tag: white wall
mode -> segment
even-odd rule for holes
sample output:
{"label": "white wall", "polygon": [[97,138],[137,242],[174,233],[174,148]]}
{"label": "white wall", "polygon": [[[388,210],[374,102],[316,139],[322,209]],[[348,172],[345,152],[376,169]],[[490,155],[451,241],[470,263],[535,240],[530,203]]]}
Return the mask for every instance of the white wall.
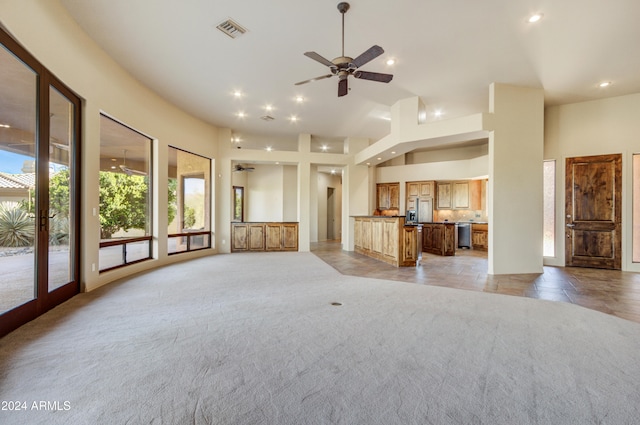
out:
{"label": "white wall", "polygon": [[632,168],[632,154],[640,152],[640,94],[630,95],[566,105],[548,107],[545,112],[545,132],[544,159],[556,159],[556,258],[545,258],[545,264],[565,265],[564,197],[565,159],[571,157],[610,154],[623,154],[622,210],[622,270],[640,271],[640,265],[632,262],[632,187],[633,183]]}
{"label": "white wall", "polygon": [[283,170],[281,166],[277,165],[268,165],[260,164],[255,166],[255,170],[247,175],[247,187],[245,187],[246,211],[246,221],[260,222],[271,221],[279,222],[283,221]]}
{"label": "white wall", "polygon": [[283,221],[297,222],[298,210],[297,185],[297,167],[292,165],[285,165],[283,168],[283,181],[282,185],[283,199]]}
{"label": "white wall", "polygon": [[342,209],[342,185],[340,175],[334,175],[326,173],[317,173],[317,184],[318,188],[317,195],[317,216],[318,240],[323,241],[327,240],[328,228],[327,218],[328,220],[327,198],[328,188],[334,188],[334,207],[333,214],[335,218],[333,233],[336,239],[340,238],[342,223],[341,215]]}
{"label": "white wall", "polygon": [[502,84],[492,84],[490,91],[490,112],[494,113],[493,122],[494,128],[489,137],[489,179],[488,183],[489,231],[488,274],[539,273],[543,272],[543,158],[544,136],[544,91],[539,88],[518,87]]}

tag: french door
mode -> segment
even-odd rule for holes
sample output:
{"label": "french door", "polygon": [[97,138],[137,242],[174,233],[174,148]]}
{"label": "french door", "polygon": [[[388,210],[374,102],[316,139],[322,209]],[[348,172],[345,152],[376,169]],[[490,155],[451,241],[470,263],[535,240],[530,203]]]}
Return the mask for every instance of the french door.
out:
{"label": "french door", "polygon": [[566,250],[565,261],[567,266],[613,269],[621,269],[621,255],[622,165],[622,154],[566,158],[566,203],[565,208]]}
{"label": "french door", "polygon": [[5,33],[0,30],[0,337],[79,293],[79,210],[78,169],[80,122],[80,100],[27,52]]}

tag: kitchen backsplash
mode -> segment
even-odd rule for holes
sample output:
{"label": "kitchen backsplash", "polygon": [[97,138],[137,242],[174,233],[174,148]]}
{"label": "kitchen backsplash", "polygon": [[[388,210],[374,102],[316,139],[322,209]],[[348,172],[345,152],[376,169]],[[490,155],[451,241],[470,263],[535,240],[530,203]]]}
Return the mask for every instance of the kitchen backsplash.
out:
{"label": "kitchen backsplash", "polygon": [[488,218],[482,210],[441,210],[434,209],[433,221],[443,221],[447,220],[450,222],[470,221],[481,222],[487,222]]}

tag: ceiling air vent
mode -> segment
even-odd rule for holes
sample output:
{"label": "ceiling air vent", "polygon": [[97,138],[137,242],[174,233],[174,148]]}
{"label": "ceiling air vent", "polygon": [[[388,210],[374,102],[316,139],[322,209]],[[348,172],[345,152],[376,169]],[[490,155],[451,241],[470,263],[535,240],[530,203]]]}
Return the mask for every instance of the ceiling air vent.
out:
{"label": "ceiling air vent", "polygon": [[275,118],[271,116],[267,115],[260,117],[262,120],[267,121],[273,121]]}
{"label": "ceiling air vent", "polygon": [[234,39],[239,37],[244,34],[247,30],[240,25],[236,22],[230,19],[228,19],[218,24],[216,28],[223,32],[225,34]]}

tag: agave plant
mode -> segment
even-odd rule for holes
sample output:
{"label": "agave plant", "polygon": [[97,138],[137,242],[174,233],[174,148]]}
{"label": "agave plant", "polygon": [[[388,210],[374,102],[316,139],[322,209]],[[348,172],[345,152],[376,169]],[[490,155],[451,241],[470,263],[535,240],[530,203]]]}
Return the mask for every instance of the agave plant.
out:
{"label": "agave plant", "polygon": [[63,217],[56,215],[50,220],[49,229],[49,241],[50,245],[68,245],[69,241],[69,218]]}
{"label": "agave plant", "polygon": [[20,208],[19,202],[0,202],[0,246],[7,247],[21,247],[33,245],[34,240],[35,228],[34,218],[29,217],[26,211]]}

